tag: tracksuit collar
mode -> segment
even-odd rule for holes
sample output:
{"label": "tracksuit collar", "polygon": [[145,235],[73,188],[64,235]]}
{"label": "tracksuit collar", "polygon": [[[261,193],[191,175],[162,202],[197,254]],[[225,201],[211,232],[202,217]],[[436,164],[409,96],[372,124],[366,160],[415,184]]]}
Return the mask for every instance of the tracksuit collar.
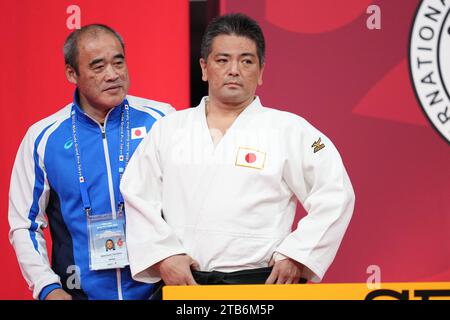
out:
{"label": "tracksuit collar", "polygon": [[[81,107],[79,101],[78,89],[76,89],[74,93],[73,103],[75,107],[76,115],[77,120],[85,124],[92,126],[98,127],[98,122],[88,115]],[[110,110],[107,116],[106,120],[109,125],[113,123],[120,123],[121,111],[123,105],[125,104],[123,100],[122,103]]]}

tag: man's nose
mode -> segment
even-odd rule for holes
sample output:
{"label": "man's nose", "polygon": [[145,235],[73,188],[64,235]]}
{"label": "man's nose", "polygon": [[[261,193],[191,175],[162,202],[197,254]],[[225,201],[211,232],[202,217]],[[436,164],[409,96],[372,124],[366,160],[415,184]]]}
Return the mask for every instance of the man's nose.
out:
{"label": "man's nose", "polygon": [[229,74],[231,76],[238,76],[240,73],[239,66],[239,62],[237,61],[231,61],[230,65]]}
{"label": "man's nose", "polygon": [[113,81],[118,79],[119,78],[119,74],[112,65],[107,65],[105,72],[105,80],[108,81]]}

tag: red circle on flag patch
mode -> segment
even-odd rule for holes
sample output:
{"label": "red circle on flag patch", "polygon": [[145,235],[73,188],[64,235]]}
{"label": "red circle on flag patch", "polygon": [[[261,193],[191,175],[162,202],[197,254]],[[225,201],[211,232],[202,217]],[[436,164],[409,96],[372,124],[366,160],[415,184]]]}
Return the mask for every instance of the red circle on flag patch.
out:
{"label": "red circle on flag patch", "polygon": [[137,136],[140,136],[141,134],[141,130],[137,129],[135,132],[136,137]]}
{"label": "red circle on flag patch", "polygon": [[248,163],[252,163],[256,161],[256,155],[253,153],[248,153],[245,157],[246,162]]}

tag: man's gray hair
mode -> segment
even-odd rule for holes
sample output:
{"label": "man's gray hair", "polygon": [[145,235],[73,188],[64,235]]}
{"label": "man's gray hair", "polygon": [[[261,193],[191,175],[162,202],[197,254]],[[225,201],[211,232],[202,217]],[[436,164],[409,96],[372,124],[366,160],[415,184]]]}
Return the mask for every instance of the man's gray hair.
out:
{"label": "man's gray hair", "polygon": [[88,34],[95,36],[100,32],[107,32],[115,36],[120,43],[125,54],[125,45],[123,39],[120,34],[110,27],[106,25],[100,24],[90,24],[85,26],[70,33],[66,40],[64,44],[63,50],[65,62],[66,65],[70,65],[76,72],[78,75],[78,45],[79,41],[83,35]]}

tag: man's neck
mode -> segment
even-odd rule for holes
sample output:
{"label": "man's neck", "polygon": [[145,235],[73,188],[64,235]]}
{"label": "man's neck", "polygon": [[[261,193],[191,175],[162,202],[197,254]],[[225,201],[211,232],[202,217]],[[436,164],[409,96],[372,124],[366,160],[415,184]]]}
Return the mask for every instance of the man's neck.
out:
{"label": "man's neck", "polygon": [[216,118],[216,117],[228,119],[236,119],[240,114],[243,111],[254,101],[254,96],[242,102],[235,104],[226,104],[219,101],[213,98],[208,97],[205,103],[206,105],[206,114],[207,118],[212,117]]}
{"label": "man's neck", "polygon": [[101,109],[93,107],[87,100],[80,96],[79,99],[79,104],[81,109],[88,115],[92,118],[94,119],[102,125],[105,121],[106,116],[108,113],[112,108],[106,109]]}
{"label": "man's neck", "polygon": [[254,96],[251,99],[235,105],[224,104],[216,100],[208,98],[205,103],[206,120],[214,145],[217,145],[228,130],[237,118],[251,103],[254,100]]}

